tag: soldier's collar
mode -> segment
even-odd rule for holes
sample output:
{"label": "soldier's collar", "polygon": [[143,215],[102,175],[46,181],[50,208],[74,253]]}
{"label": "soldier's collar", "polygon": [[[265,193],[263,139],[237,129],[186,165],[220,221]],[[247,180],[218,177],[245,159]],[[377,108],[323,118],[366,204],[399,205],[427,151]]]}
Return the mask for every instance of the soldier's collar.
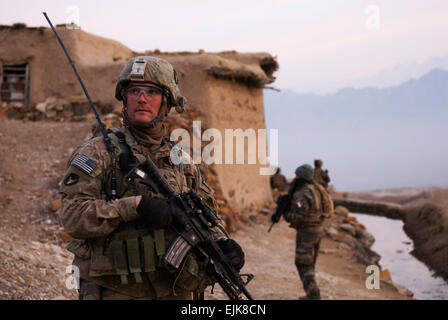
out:
{"label": "soldier's collar", "polygon": [[162,139],[160,146],[156,149],[152,151],[150,151],[145,147],[139,144],[135,138],[132,134],[132,132],[125,126],[124,126],[120,128],[123,133],[124,133],[126,142],[131,149],[132,150],[137,152],[141,152],[143,148],[149,151],[154,159],[157,159],[170,156],[171,146],[170,142],[166,139]]}

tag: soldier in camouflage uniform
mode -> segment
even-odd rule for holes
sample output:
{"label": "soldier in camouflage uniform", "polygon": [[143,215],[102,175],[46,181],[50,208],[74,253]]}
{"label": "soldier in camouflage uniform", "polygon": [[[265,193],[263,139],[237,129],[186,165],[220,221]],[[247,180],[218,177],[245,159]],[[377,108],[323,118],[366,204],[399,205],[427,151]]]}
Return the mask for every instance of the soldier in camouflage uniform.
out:
{"label": "soldier in camouflage uniform", "polygon": [[322,166],[324,161],[317,159],[314,162],[314,167],[315,165],[314,172],[314,180],[315,182],[320,184],[326,188],[328,191],[328,186],[331,179],[330,178],[328,172],[328,170],[323,170]]}
{"label": "soldier in camouflage uniform", "polygon": [[297,230],[295,263],[306,293],[306,299],[321,299],[320,291],[315,278],[315,265],[318,253],[320,241],[323,234],[322,224],[325,218],[332,214],[333,210],[333,203],[330,196],[322,186],[313,182],[313,169],[310,165],[306,164],[295,169],[296,177],[294,182],[295,186],[295,190],[291,200],[290,210],[285,217],[292,227]]}
{"label": "soldier in camouflage uniform", "polygon": [[285,177],[285,176],[280,173],[281,169],[279,167],[276,172],[270,179],[271,188],[279,190],[281,192],[285,191],[285,189],[287,185],[287,181]]}
{"label": "soldier in camouflage uniform", "polygon": [[[172,145],[165,137],[166,131],[164,121],[172,106],[180,113],[184,108],[184,100],[178,87],[175,70],[167,61],[153,57],[135,57],[128,62],[121,73],[116,88],[115,98],[123,102],[123,126],[108,134],[114,147],[113,153],[107,150],[103,137],[95,137],[79,146],[70,157],[60,188],[62,194],[61,221],[66,231],[76,239],[66,248],[75,254],[74,265],[80,269],[80,280],[79,299],[190,299],[201,294],[210,281],[206,271],[208,257],[193,250],[189,253],[176,273],[170,274],[160,262],[166,250],[177,235],[171,227],[175,210],[179,210],[170,201],[150,187],[139,183],[139,179],[125,177],[132,164],[145,162],[145,156],[150,156],[178,194],[193,189],[203,197],[211,208],[216,209],[212,191],[205,182],[197,165],[174,165],[170,156]],[[220,224],[214,228],[214,234],[224,253],[235,268],[240,271],[244,263],[244,254],[239,245],[228,237]]]}

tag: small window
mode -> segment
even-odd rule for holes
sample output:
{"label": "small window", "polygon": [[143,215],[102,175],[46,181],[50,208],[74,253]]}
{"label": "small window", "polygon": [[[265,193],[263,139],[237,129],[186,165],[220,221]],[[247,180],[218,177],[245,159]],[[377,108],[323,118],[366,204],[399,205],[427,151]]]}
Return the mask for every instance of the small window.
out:
{"label": "small window", "polygon": [[26,104],[28,99],[28,67],[27,63],[22,65],[3,65],[3,71],[1,87],[1,101],[10,102],[22,102]]}

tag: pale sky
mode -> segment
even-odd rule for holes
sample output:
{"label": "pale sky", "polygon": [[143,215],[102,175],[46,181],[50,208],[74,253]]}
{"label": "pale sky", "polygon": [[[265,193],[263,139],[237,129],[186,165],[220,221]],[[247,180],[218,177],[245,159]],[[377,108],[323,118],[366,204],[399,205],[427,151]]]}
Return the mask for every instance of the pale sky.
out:
{"label": "pale sky", "polygon": [[430,57],[448,55],[448,0],[387,0],[316,0],[310,1],[270,0],[238,0],[216,1],[208,0],[172,1],[75,1],[30,1],[20,0],[10,1],[0,0],[0,24],[23,22],[30,26],[48,26],[41,12],[46,11],[54,24],[77,21],[84,31],[119,41],[133,50],[138,51],[157,49],[164,51],[195,51],[202,49],[212,52],[230,50],[245,52],[268,52],[278,57],[280,67],[274,87],[299,91],[320,89],[323,83],[335,82],[372,76],[381,71],[405,62],[422,62]]}

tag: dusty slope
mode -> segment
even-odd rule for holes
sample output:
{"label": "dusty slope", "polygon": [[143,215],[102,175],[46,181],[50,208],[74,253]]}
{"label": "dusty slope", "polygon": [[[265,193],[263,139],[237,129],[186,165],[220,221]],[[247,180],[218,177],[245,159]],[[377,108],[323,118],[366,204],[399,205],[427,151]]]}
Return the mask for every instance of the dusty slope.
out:
{"label": "dusty slope", "polygon": [[50,122],[28,123],[10,120],[0,120],[0,282],[0,299],[38,299],[75,298],[74,294],[66,289],[62,281],[71,258],[69,253],[59,247],[62,243],[57,214],[49,208],[51,201],[57,197],[57,184],[69,155],[75,145],[82,141],[90,127],[88,123],[75,123],[67,124]]}
{"label": "dusty slope", "polygon": [[[67,289],[65,285],[67,277],[66,268],[70,265],[72,257],[64,248],[64,234],[59,226],[57,214],[50,209],[51,201],[57,197],[57,184],[64,169],[66,161],[73,148],[85,138],[90,129],[90,123],[65,123],[45,122],[25,123],[13,120],[0,120],[0,299],[76,299],[76,291]],[[235,233],[234,237],[241,243],[246,252],[247,262],[244,271],[253,273],[257,276],[248,287],[256,299],[295,299],[303,293],[294,264],[294,232],[283,221],[268,234],[266,224],[252,224]],[[382,282],[380,290],[365,290],[365,281],[364,266],[356,262],[352,255],[335,242],[325,239],[317,268],[318,274],[317,278],[325,299],[405,299],[395,289]],[[217,288],[214,296],[206,296],[211,299],[224,298]]]}

